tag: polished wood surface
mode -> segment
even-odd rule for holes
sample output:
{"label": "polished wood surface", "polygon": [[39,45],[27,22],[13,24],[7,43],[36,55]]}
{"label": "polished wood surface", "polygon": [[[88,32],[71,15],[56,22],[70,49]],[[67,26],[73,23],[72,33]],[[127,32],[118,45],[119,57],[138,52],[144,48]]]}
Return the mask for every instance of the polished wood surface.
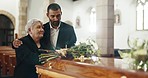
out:
{"label": "polished wood surface", "polygon": [[13,76],[14,68],[16,64],[16,59],[15,52],[14,48],[13,50],[11,46],[0,46],[0,69],[1,71],[0,76]]}
{"label": "polished wood surface", "polygon": [[0,51],[9,51],[14,50],[11,46],[0,46]]}
{"label": "polished wood surface", "polygon": [[[148,73],[146,72],[141,72],[132,70],[128,70],[121,65],[119,64],[121,63],[114,63],[117,62],[121,62],[122,64],[122,59],[106,58],[101,58],[101,62],[95,63],[89,60],[83,62],[88,62],[86,63],[76,62],[76,59],[75,61],[61,60],[54,60],[50,61],[47,63],[43,65],[38,65],[36,66],[37,70],[37,71],[40,75],[40,78],[60,78],[62,77],[59,76],[64,75],[62,78],[65,76],[68,76],[64,78],[147,78],[148,78]],[[52,73],[56,73],[57,74],[52,74]],[[92,64],[89,64],[90,63]]]}

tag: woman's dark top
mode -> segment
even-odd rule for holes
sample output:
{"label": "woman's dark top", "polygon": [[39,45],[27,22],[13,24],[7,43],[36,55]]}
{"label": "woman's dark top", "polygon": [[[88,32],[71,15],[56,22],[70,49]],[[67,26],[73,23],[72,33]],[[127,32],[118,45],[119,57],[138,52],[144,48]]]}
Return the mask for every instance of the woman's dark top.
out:
{"label": "woman's dark top", "polygon": [[40,64],[39,60],[39,56],[40,52],[38,52],[38,48],[36,44],[30,35],[28,35],[20,39],[23,43],[20,47],[15,49],[16,55],[16,60],[17,62],[14,73],[14,78],[38,78],[38,74],[37,76],[35,65]]}

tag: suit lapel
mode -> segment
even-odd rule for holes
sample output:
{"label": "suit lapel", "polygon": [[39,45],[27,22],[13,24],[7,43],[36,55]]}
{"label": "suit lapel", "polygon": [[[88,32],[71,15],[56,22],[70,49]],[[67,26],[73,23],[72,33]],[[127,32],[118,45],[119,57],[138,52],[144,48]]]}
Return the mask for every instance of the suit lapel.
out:
{"label": "suit lapel", "polygon": [[55,45],[58,45],[61,41],[62,36],[63,38],[63,24],[62,21],[59,29],[59,32],[57,40],[57,44]]}

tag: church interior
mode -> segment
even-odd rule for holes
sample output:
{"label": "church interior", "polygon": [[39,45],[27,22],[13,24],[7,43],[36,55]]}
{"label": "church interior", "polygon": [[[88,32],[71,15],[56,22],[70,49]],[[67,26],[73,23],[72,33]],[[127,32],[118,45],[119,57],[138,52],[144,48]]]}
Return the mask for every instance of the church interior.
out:
{"label": "church interior", "polygon": [[89,58],[81,57],[77,58],[73,60],[62,60],[58,61],[56,60],[52,60],[48,62],[44,65],[37,65],[36,67],[38,75],[38,78],[97,78],[148,78],[148,31],[148,0],[0,0],[0,78],[13,78],[14,70],[16,63],[16,58],[15,51],[12,47],[12,41],[23,37],[27,35],[27,33],[25,30],[25,26],[28,20],[35,18],[42,20],[44,24],[49,21],[46,14],[47,12],[47,6],[52,3],[58,3],[61,7],[62,12],[61,21],[73,26],[77,37],[77,41],[75,45],[79,45],[81,43],[87,43],[88,40],[92,40],[99,50],[99,56],[92,56],[92,54]]}

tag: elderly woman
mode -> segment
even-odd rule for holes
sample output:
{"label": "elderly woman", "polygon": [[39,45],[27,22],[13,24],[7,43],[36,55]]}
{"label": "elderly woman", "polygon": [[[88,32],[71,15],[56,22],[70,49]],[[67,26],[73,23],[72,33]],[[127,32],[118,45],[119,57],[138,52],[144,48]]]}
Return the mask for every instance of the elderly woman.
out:
{"label": "elderly woman", "polygon": [[38,78],[38,74],[37,76],[35,65],[40,64],[39,59],[39,55],[40,53],[38,51],[39,48],[41,48],[40,40],[43,36],[44,32],[42,22],[40,20],[36,19],[33,19],[29,21],[28,22],[26,25],[26,27],[25,27],[28,34],[28,35],[20,39],[23,43],[19,48],[15,49],[16,53],[16,60],[17,62],[14,73],[14,78]]}

